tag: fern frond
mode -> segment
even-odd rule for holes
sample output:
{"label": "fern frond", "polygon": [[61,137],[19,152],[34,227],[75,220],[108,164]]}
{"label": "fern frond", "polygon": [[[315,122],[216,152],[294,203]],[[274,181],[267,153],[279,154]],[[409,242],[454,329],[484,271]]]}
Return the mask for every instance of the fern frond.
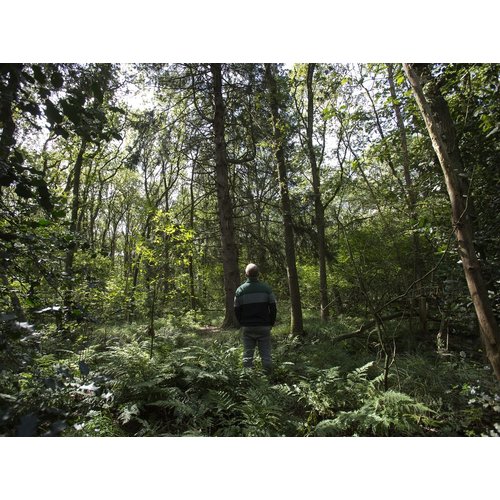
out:
{"label": "fern frond", "polygon": [[360,408],[349,412],[345,411],[339,412],[334,419],[325,420],[316,426],[315,432],[318,436],[351,435],[355,434],[380,436],[399,435],[412,435],[421,433],[421,425],[433,411],[425,405],[405,394],[393,391],[380,392],[373,397],[366,400]]}

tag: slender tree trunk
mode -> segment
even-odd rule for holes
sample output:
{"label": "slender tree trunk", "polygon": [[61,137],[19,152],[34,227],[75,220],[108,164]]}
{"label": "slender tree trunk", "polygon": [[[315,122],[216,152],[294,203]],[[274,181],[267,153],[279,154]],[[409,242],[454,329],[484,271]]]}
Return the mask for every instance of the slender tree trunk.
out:
{"label": "slender tree trunk", "polygon": [[152,288],[152,292],[149,298],[149,315],[148,334],[150,337],[150,360],[153,355],[154,342],[155,334],[154,322],[156,307],[156,293],[157,285],[153,281]]}
{"label": "slender tree trunk", "polygon": [[[142,260],[142,251],[135,256],[135,260],[133,264],[133,271],[132,286],[130,292],[129,311],[130,309],[129,318],[129,324],[137,316],[136,312],[137,308],[136,299],[136,292],[139,282],[139,276]],[[153,214],[151,210],[146,219],[141,236],[143,241],[148,241],[151,233],[151,221]],[[146,276],[145,280],[146,286],[147,297],[150,298],[151,285],[150,281],[152,278],[150,272],[150,265],[146,263],[145,267],[146,269]]]}
{"label": "slender tree trunk", "polygon": [[130,290],[130,295],[128,305],[128,310],[127,315],[129,325],[133,320],[135,316],[136,310],[136,300],[135,293],[137,288],[140,266],[141,255],[139,254],[136,259],[135,263],[133,264],[132,279],[132,284]]}
{"label": "slender tree trunk", "polygon": [[114,221],[111,235],[110,244],[110,251],[111,265],[114,270],[115,265],[115,261],[116,247],[117,239],[118,225],[120,221],[118,220],[119,221]]}
{"label": "slender tree trunk", "polygon": [[[401,110],[397,98],[393,75],[393,68],[392,64],[387,64],[388,78],[393,105],[394,112],[396,116],[397,123],[401,141],[401,146],[405,184],[407,195],[407,202],[409,210],[410,220],[412,228],[416,227],[418,219],[416,206],[417,200],[417,196],[410,172],[410,159],[408,150],[406,130]],[[428,333],[427,320],[427,303],[421,281],[424,265],[421,253],[420,240],[418,234],[414,228],[412,231],[412,239],[414,255],[414,278],[417,283],[415,289],[416,291],[421,333],[425,335]]]}
{"label": "slender tree trunk", "polygon": [[337,315],[340,315],[344,313],[344,306],[342,301],[342,297],[338,288],[338,287],[334,286],[332,289],[333,299],[334,297],[333,301]]}
{"label": "slender tree trunk", "polygon": [[[154,328],[152,326],[154,318],[155,310],[156,294],[158,274],[155,267],[155,263],[151,262],[149,259],[145,259],[144,266],[144,282],[146,290],[146,308],[147,314],[150,319],[150,328]],[[148,224],[145,236],[145,241],[151,245],[151,229]]]}
{"label": "slender tree trunk", "polygon": [[[101,182],[98,193],[97,200],[94,206],[94,196],[89,197],[91,202],[88,210],[89,212],[88,235],[91,250],[96,252],[99,235],[99,230],[96,226],[96,222],[101,211],[103,199],[103,192],[104,186]],[[101,243],[101,249],[105,248],[106,237],[108,232],[112,217],[110,209],[107,215],[107,219],[106,226],[102,232]]]}
{"label": "slender tree trunk", "polygon": [[[189,252],[188,261],[189,282],[190,294],[190,309],[194,311],[197,307],[197,303],[195,294],[195,290],[193,252]],[[189,190],[190,194],[189,226],[191,231],[194,231],[194,206],[195,202],[194,193],[194,182],[195,166],[195,162],[193,162],[192,167]]]}
{"label": "slender tree trunk", "polygon": [[133,253],[131,239],[132,241],[131,232],[131,218],[130,207],[127,207],[125,218],[125,231],[123,232],[124,240],[123,272],[124,284],[124,288],[123,292],[125,300],[124,307],[125,305],[125,318],[127,323],[131,323],[131,306],[132,298],[130,294],[130,277],[133,271]]}
{"label": "slender tree trunk", "polygon": [[288,187],[288,177],[285,159],[284,144],[284,138],[279,113],[279,99],[276,79],[271,64],[266,64],[265,69],[269,95],[274,133],[274,145],[277,164],[281,203],[282,214],[284,226],[285,248],[287,271],[291,305],[291,332],[300,335],[304,335],[300,292],[296,261],[292,215]]}
{"label": "slender tree trunk", "polygon": [[[171,290],[171,282],[172,270],[170,264],[170,237],[165,234],[163,242],[164,249],[163,250],[163,267],[162,271],[163,275],[163,284],[162,288],[163,296],[163,306],[167,301],[167,299]],[[164,165],[162,165],[162,173],[164,185],[165,193],[165,210],[166,214],[169,214],[170,208],[170,201],[169,197],[170,195],[169,188],[166,181],[166,175]]]}
{"label": "slender tree trunk", "polygon": [[473,230],[469,215],[470,211],[470,205],[469,194],[460,179],[463,169],[461,158],[456,139],[455,128],[449,112],[448,105],[431,79],[429,85],[429,90],[424,94],[421,81],[422,72],[417,66],[405,63],[403,67],[412,88],[418,105],[425,122],[432,144],[441,166],[451,204],[452,214],[452,222],[458,243],[459,254],[471,297],[478,319],[487,356],[498,380],[500,380],[500,331],[490,303],[488,297],[488,292],[481,272],[479,260],[476,255],[473,240]]}
{"label": "slender tree trunk", "polygon": [[12,149],[15,144],[15,140],[14,136],[15,130],[15,123],[13,117],[13,106],[19,89],[22,64],[9,64],[4,66],[8,69],[1,71],[9,74],[9,79],[7,85],[0,89],[0,123],[2,126],[2,132],[0,138],[0,174],[4,177],[13,173],[8,171],[9,165],[7,161],[10,155]]}
{"label": "slender tree trunk", "polygon": [[65,315],[67,320],[71,318],[71,311],[73,307],[73,269],[74,257],[77,246],[76,240],[78,231],[78,219],[80,203],[80,193],[81,175],[83,163],[83,157],[85,153],[87,143],[86,139],[82,139],[73,171],[72,200],[70,225],[69,230],[73,239],[66,253],[65,260],[65,271],[67,282],[64,298],[64,305],[66,309]]}
{"label": "slender tree trunk", "polygon": [[[3,181],[0,183],[0,195],[2,187],[1,186],[8,185],[14,180],[14,172],[12,171],[8,160],[15,143],[15,123],[13,117],[13,106],[19,89],[22,64],[5,65],[9,74],[9,80],[5,87],[0,89],[0,123],[2,127],[2,132],[0,138],[0,176]],[[18,320],[22,322],[26,321],[25,314],[18,296],[11,287],[6,268],[8,260],[4,259],[4,264],[0,270],[0,279],[8,294],[14,311]]]}
{"label": "slender tree trunk", "polygon": [[246,171],[246,177],[244,181],[246,189],[246,195],[249,205],[248,212],[255,217],[255,229],[253,233],[247,235],[246,246],[249,260],[258,264],[260,271],[265,274],[267,265],[266,256],[266,247],[262,244],[263,232],[263,221],[262,216],[263,212],[263,208],[261,196],[261,188],[262,178],[256,168],[248,168]]}
{"label": "slender tree trunk", "polygon": [[308,64],[307,81],[307,95],[308,103],[307,126],[307,141],[308,153],[311,166],[313,194],[314,196],[315,220],[318,236],[319,281],[321,316],[321,321],[326,321],[329,316],[329,306],[327,282],[327,272],[325,244],[325,224],[324,207],[321,197],[321,189],[320,174],[313,142],[313,127],[314,105],[313,80],[315,63]]}
{"label": "slender tree trunk", "polygon": [[255,200],[254,204],[255,206],[255,212],[256,238],[255,242],[252,238],[253,250],[256,257],[256,261],[259,263],[260,269],[265,271],[266,265],[266,250],[262,243],[263,234],[262,225],[262,206],[259,200]]}
{"label": "slender tree trunk", "polygon": [[238,255],[234,237],[234,227],[232,202],[230,194],[228,174],[228,165],[225,138],[225,125],[224,121],[225,109],[222,93],[222,69],[221,64],[210,64],[213,81],[214,112],[213,125],[215,148],[216,177],[217,191],[217,204],[220,227],[225,296],[225,316],[222,324],[222,328],[238,327],[238,322],[234,313],[234,295],[239,283]]}

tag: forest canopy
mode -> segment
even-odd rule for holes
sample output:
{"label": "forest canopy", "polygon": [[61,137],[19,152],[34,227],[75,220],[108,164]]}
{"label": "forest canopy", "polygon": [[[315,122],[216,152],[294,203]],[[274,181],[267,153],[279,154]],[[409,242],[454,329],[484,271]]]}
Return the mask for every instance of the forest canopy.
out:
{"label": "forest canopy", "polygon": [[[125,64],[11,63],[0,65],[0,406],[2,435],[280,435],[323,436],[360,435],[497,435],[500,431],[498,383],[500,376],[500,245],[500,64],[285,64],[231,63]],[[242,370],[233,298],[247,262],[256,262],[278,298],[278,321],[274,335],[275,370],[270,381],[257,370],[253,376]]]}

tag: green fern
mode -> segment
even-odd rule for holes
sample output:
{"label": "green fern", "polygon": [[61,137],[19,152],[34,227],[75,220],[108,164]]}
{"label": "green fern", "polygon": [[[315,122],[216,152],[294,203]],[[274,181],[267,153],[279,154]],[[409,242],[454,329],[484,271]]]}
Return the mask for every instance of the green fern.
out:
{"label": "green fern", "polygon": [[123,424],[127,424],[135,418],[140,414],[140,410],[137,404],[130,404],[128,405],[124,405],[120,411],[118,416],[118,420]]}
{"label": "green fern", "polygon": [[242,432],[244,436],[254,437],[263,436],[277,436],[280,432],[282,411],[280,407],[269,392],[260,390],[257,388],[251,388],[248,392],[240,407]]}
{"label": "green fern", "polygon": [[349,412],[342,411],[334,418],[320,422],[316,427],[315,434],[321,436],[364,435],[382,436],[401,435],[405,436],[422,434],[422,425],[429,420],[432,410],[423,404],[416,401],[408,395],[393,391],[379,392],[374,397],[367,399],[360,408]]}

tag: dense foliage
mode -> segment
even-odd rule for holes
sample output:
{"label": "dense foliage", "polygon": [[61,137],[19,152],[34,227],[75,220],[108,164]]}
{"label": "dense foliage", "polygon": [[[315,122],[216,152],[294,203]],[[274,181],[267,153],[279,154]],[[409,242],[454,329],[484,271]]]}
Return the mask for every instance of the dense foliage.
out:
{"label": "dense foliage", "polygon": [[[274,339],[275,370],[270,380],[260,369],[246,370],[241,367],[241,349],[238,335],[212,327],[199,328],[192,321],[172,318],[157,323],[158,336],[152,359],[146,328],[134,325],[95,330],[72,350],[51,347],[54,341],[51,334],[23,337],[22,351],[11,353],[11,365],[2,371],[3,410],[2,431],[5,435],[126,436],[461,436],[498,435],[500,404],[497,389],[483,363],[464,353],[401,355],[390,373],[391,389],[384,390],[384,361],[373,357],[376,350],[374,343],[363,346],[332,345],[332,337],[352,327],[353,320],[332,323],[327,330],[314,320],[306,322],[311,329],[307,343],[288,335],[285,326],[278,327]],[[13,361],[26,365],[21,372]]]}
{"label": "dense foliage", "polygon": [[[192,435],[214,436],[497,435],[500,431],[500,395],[479,337],[479,325],[456,250],[445,182],[423,120],[400,65],[299,64],[295,65],[233,64],[0,64],[0,432],[4,435],[98,435],[113,436]],[[500,318],[500,209],[500,64],[435,64],[423,68],[429,84],[438,88],[449,109],[461,155],[476,248],[494,316]],[[279,297],[279,324],[273,338],[275,369],[271,378],[241,369],[241,343],[235,329],[219,329],[235,282],[234,262],[240,267],[254,260]],[[290,275],[291,247],[284,235],[289,220],[293,230],[293,250],[304,320],[303,331],[291,332],[288,323],[294,296]]]}

